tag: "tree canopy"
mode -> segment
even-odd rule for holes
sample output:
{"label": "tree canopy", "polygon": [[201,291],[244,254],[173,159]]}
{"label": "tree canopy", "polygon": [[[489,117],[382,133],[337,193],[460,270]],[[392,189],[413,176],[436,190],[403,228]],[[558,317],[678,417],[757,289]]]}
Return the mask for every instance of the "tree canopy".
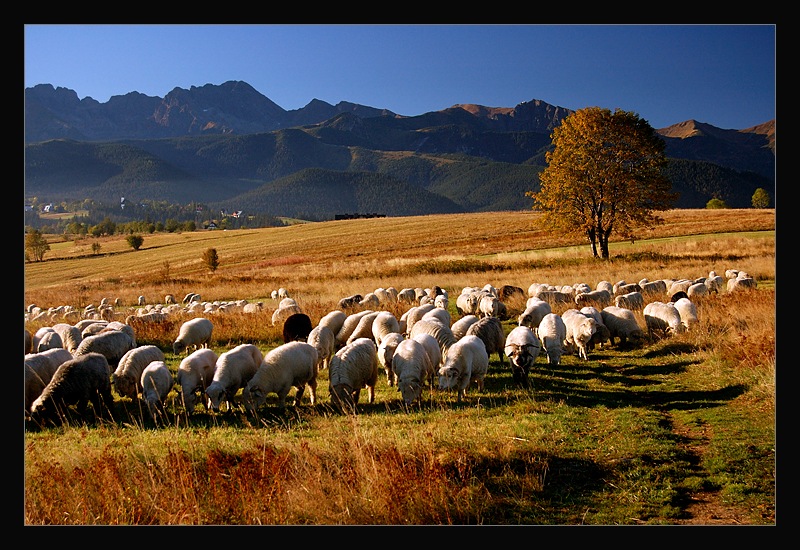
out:
{"label": "tree canopy", "polygon": [[534,199],[533,209],[542,212],[541,224],[548,229],[586,236],[591,243],[593,255],[608,259],[608,239],[615,232],[626,238],[633,238],[636,227],[651,226],[662,221],[653,211],[670,209],[678,197],[672,190],[672,184],[663,172],[667,159],[664,153],[665,143],[648,122],[634,113],[617,109],[612,113],[609,109],[590,107],[571,113],[552,133],[554,149],[546,154],[547,168],[539,175],[540,191],[525,193]]}

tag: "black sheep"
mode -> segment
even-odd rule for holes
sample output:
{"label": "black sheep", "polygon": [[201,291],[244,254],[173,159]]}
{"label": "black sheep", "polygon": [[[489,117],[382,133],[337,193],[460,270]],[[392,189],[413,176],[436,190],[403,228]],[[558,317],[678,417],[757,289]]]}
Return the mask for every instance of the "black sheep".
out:
{"label": "black sheep", "polygon": [[293,341],[307,341],[308,336],[313,328],[312,323],[308,315],[301,313],[297,313],[288,317],[284,323],[283,328],[283,336],[284,344]]}

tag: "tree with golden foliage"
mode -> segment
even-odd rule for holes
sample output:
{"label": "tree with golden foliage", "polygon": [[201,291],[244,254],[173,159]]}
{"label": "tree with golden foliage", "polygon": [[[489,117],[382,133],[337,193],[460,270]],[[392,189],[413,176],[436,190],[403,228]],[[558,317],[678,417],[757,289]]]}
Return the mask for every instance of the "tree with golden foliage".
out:
{"label": "tree with golden foliage", "polygon": [[634,230],[638,227],[649,227],[663,221],[652,212],[671,209],[678,195],[671,191],[672,186],[662,170],[667,161],[664,151],[665,143],[648,122],[634,113],[616,109],[613,113],[608,109],[590,107],[571,113],[552,133],[554,149],[546,154],[547,167],[540,175],[540,192],[529,191],[525,194],[535,199],[533,209],[544,213],[539,221],[545,228],[589,237],[594,257],[609,258],[608,244],[610,236],[615,232],[627,239],[635,239]]}

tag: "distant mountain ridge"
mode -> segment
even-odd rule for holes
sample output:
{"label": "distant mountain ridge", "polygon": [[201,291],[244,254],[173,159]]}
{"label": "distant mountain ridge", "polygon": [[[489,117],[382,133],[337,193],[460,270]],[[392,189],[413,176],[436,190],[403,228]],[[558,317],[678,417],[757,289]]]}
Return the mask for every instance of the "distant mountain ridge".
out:
{"label": "distant mountain ridge", "polygon": [[[293,215],[306,210],[321,218],[332,217],[334,210],[322,189],[326,185],[350,200],[350,211],[364,210],[395,215],[423,213],[531,208],[524,191],[538,189],[538,174],[545,166],[544,154],[552,147],[550,134],[573,111],[534,99],[509,108],[464,104],[415,116],[401,116],[390,111],[343,101],[334,106],[316,99],[301,109],[288,112],[244,82],[232,81],[223,84],[174,89],[162,99],[134,92],[100,103],[91,98],[79,99],[74,91],[44,83],[25,90],[26,195],[61,200],[90,197],[97,200],[142,199],[167,200],[182,203],[197,201],[234,210],[262,208],[274,215]],[[755,187],[775,188],[775,120],[744,130],[724,130],[692,120],[657,130],[665,140],[667,156],[673,159],[670,178],[682,197],[678,208],[702,207],[714,195],[734,207],[747,207]],[[411,199],[389,208],[380,190],[425,195],[425,199]]]}

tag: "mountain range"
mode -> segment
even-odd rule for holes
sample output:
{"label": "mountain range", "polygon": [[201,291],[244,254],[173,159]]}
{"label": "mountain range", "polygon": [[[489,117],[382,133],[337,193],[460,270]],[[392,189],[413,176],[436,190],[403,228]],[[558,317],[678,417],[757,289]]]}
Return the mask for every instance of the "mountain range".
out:
{"label": "mountain range", "polygon": [[[394,216],[440,213],[531,209],[532,201],[524,192],[538,189],[538,173],[545,168],[545,153],[552,148],[551,132],[573,111],[534,99],[509,108],[462,104],[416,116],[402,116],[385,109],[344,102],[334,105],[315,99],[299,110],[285,110],[244,82],[232,81],[217,85],[174,89],[163,98],[132,92],[101,103],[89,97],[80,100],[74,90],[43,84],[25,89],[25,196],[51,202],[89,198],[99,201],[163,200],[183,204],[197,201],[215,209],[327,220],[342,212],[374,212]],[[733,208],[749,207],[754,190],[762,186],[775,197],[775,119],[743,130],[728,130],[692,120],[656,130],[665,140],[672,188],[680,194],[677,208],[703,208],[710,198],[720,198]]]}

